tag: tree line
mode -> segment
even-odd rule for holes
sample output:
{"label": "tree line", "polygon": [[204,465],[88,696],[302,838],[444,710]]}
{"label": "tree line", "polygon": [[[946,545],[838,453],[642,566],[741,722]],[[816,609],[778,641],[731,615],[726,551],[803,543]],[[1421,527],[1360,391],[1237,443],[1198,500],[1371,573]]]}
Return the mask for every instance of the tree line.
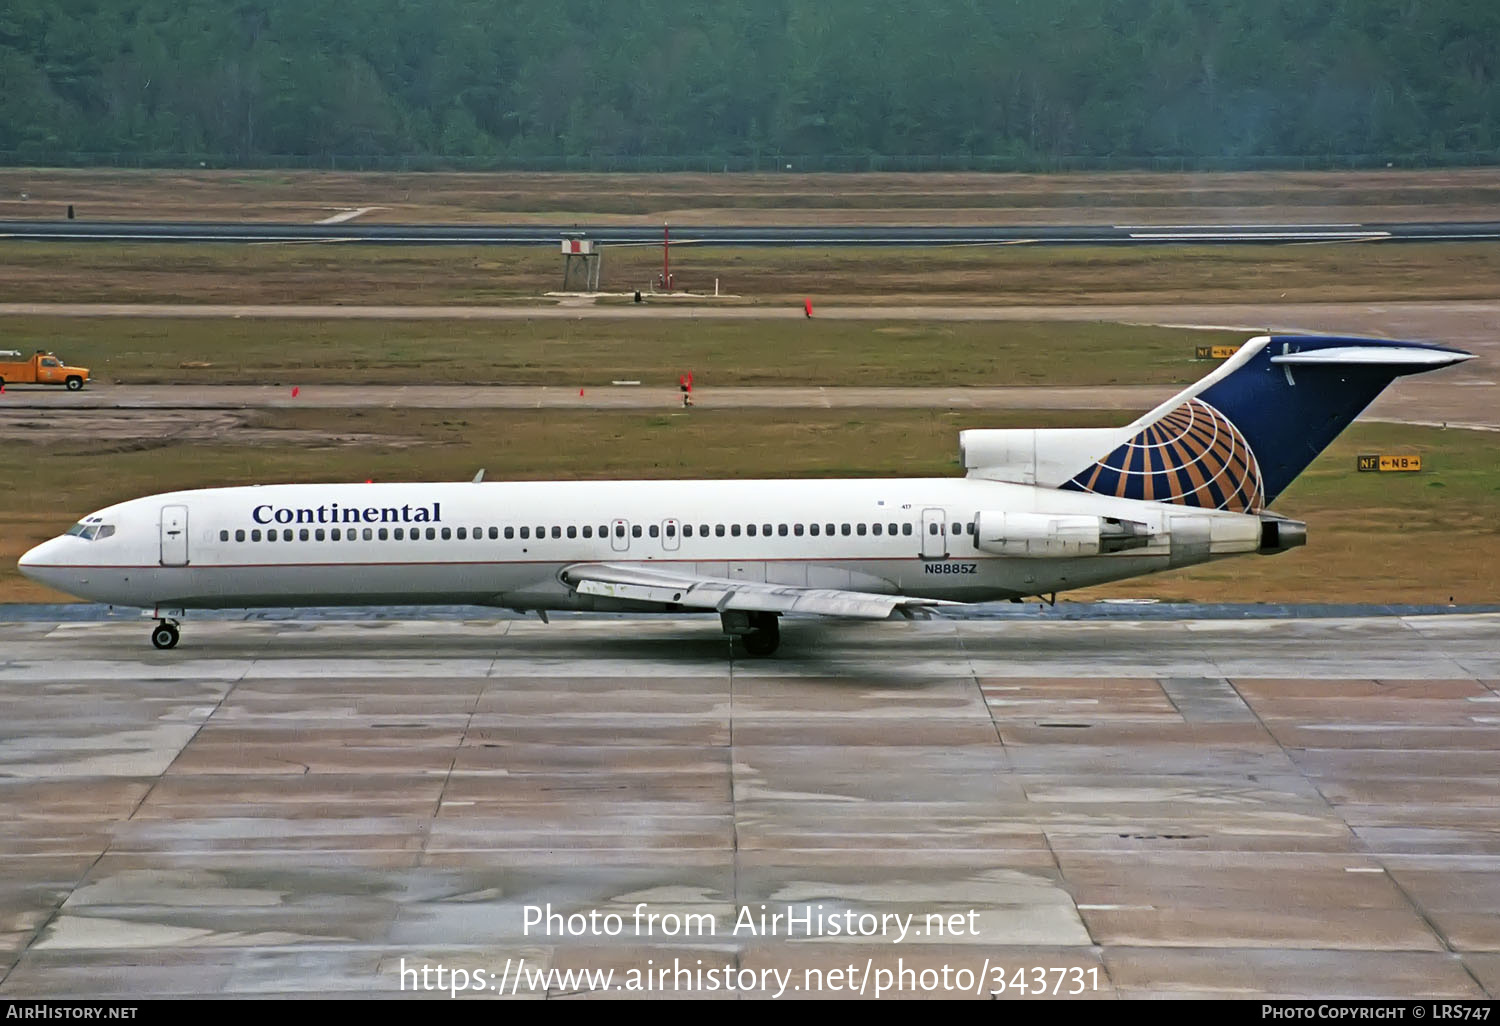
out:
{"label": "tree line", "polygon": [[270,154],[438,155],[516,160],[610,154],[968,154],[1026,158],[1064,155],[1222,158],[1363,153],[1426,154],[1500,149],[1500,4],[1492,0],[697,0],[102,0],[6,0],[0,7],[0,152],[212,153],[231,163]]}

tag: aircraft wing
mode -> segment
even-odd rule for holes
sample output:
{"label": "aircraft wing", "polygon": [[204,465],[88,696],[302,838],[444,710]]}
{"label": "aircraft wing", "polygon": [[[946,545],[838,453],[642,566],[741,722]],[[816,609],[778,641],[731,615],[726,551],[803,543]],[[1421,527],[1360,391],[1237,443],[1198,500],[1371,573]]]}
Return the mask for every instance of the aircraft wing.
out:
{"label": "aircraft wing", "polygon": [[897,595],[734,580],[624,564],[592,563],[571,565],[562,572],[562,579],[579,593],[634,601],[673,604],[692,609],[756,611],[780,613],[805,613],[868,619],[887,619],[895,610],[910,618],[915,610],[962,603]]}

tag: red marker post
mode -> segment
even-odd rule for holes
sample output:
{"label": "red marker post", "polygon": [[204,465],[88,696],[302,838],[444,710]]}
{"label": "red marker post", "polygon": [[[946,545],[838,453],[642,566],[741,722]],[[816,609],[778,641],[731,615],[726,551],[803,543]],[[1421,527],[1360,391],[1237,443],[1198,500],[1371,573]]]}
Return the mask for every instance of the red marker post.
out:
{"label": "red marker post", "polygon": [[294,398],[298,397],[300,393],[300,386],[294,386],[291,390],[291,396]]}
{"label": "red marker post", "polygon": [[810,319],[813,315],[813,307],[810,298],[806,298],[804,301],[805,316]]}
{"label": "red marker post", "polygon": [[684,408],[691,407],[693,403],[691,395],[692,385],[692,374],[689,372],[679,376],[679,387],[683,396],[683,404]]}

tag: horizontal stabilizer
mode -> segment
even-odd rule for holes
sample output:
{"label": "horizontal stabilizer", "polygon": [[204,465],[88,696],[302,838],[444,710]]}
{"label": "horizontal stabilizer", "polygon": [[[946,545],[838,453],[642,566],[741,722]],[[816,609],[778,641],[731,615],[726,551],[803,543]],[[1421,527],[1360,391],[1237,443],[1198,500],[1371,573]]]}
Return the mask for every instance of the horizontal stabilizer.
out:
{"label": "horizontal stabilizer", "polygon": [[1458,363],[1474,358],[1474,354],[1423,347],[1353,345],[1272,355],[1269,361],[1274,364],[1307,365],[1357,365],[1391,367],[1409,366],[1415,369],[1433,369]]}

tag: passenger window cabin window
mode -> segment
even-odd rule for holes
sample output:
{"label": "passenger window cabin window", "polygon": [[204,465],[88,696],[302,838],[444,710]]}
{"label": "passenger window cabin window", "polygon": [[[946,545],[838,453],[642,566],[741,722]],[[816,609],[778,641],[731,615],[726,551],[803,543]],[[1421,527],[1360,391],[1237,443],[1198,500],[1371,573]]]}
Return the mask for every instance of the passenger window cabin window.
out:
{"label": "passenger window cabin window", "polygon": [[726,532],[724,524],[715,525],[715,529],[714,533],[716,537],[724,537]]}
{"label": "passenger window cabin window", "polygon": [[883,525],[877,522],[872,525],[871,530],[874,536],[881,536],[883,532]]}
{"label": "passenger window cabin window", "polygon": [[293,531],[290,529],[284,529],[282,533],[282,540],[286,542],[291,542],[293,539]]}
{"label": "passenger window cabin window", "polygon": [[229,539],[229,532],[226,530],[221,530],[219,533],[219,540],[222,542],[227,542]]}
{"label": "passenger window cabin window", "polygon": [[961,533],[962,524],[958,522],[953,522],[951,526],[951,533],[955,536]]}
{"label": "passenger window cabin window", "polygon": [[310,540],[310,531],[306,528],[300,528],[298,534],[299,540],[304,542]]}
{"label": "passenger window cabin window", "polygon": [[937,535],[939,532],[939,525],[935,523],[929,524],[929,535]]}
{"label": "passenger window cabin window", "polygon": [[609,535],[608,525],[600,525],[598,529],[598,537],[601,539],[606,539]]}
{"label": "passenger window cabin window", "polygon": [[319,528],[314,530],[314,536],[315,540],[321,542],[325,540],[326,537],[324,528]]}
{"label": "passenger window cabin window", "polygon": [[528,540],[530,537],[530,527],[524,526],[519,529],[519,535],[522,540]]}
{"label": "passenger window cabin window", "polygon": [[734,537],[739,537],[741,534],[741,525],[737,524],[730,525],[730,534]]}
{"label": "passenger window cabin window", "polygon": [[244,542],[246,539],[246,532],[242,529],[235,530],[235,538],[236,542]]}
{"label": "passenger window cabin window", "polygon": [[651,538],[658,538],[660,534],[659,527],[657,524],[651,524],[648,529],[648,533]]}
{"label": "passenger window cabin window", "polygon": [[367,527],[362,529],[363,540],[370,541],[374,539],[374,533],[372,528]]}
{"label": "passenger window cabin window", "polygon": [[902,526],[902,532],[903,536],[913,536],[913,525],[910,523],[904,523]]}
{"label": "passenger window cabin window", "polygon": [[676,525],[669,523],[665,528],[667,538],[676,537],[677,533]]}
{"label": "passenger window cabin window", "polygon": [[762,535],[769,537],[772,533],[773,525],[769,524],[762,524]]}
{"label": "passenger window cabin window", "polygon": [[566,528],[566,534],[568,538],[573,539],[578,537],[576,526],[571,525]]}
{"label": "passenger window cabin window", "polygon": [[582,536],[586,539],[591,539],[593,536],[593,529],[591,525],[584,525],[582,529]]}
{"label": "passenger window cabin window", "polygon": [[888,526],[888,533],[892,536],[896,536],[898,533],[898,525],[895,523],[890,523]]}
{"label": "passenger window cabin window", "polygon": [[820,525],[817,523],[813,523],[809,525],[810,536],[820,536]]}
{"label": "passenger window cabin window", "polygon": [[342,537],[341,529],[337,528],[333,528],[330,532],[330,537],[332,541],[340,541]]}
{"label": "passenger window cabin window", "polygon": [[746,532],[748,536],[753,537],[757,536],[757,525],[753,524],[746,525]]}
{"label": "passenger window cabin window", "polygon": [[378,540],[385,541],[389,539],[388,529],[383,527],[378,530]]}
{"label": "passenger window cabin window", "polygon": [[836,534],[836,525],[832,523],[825,523],[825,535],[832,536]]}
{"label": "passenger window cabin window", "polygon": [[867,525],[862,522],[856,525],[856,534],[859,536],[865,536],[867,533]]}
{"label": "passenger window cabin window", "polygon": [[399,541],[404,540],[405,537],[403,528],[393,528],[393,539]]}
{"label": "passenger window cabin window", "polygon": [[560,539],[562,536],[562,532],[560,526],[553,526],[551,529],[551,537],[554,539]]}
{"label": "passenger window cabin window", "polygon": [[504,537],[506,540],[510,540],[514,538],[515,532],[514,528],[510,526],[504,527]]}
{"label": "passenger window cabin window", "polygon": [[966,532],[972,536],[977,534],[977,522],[971,522],[966,525]]}
{"label": "passenger window cabin window", "polygon": [[684,537],[693,537],[693,525],[684,523],[682,531]]}
{"label": "passenger window cabin window", "polygon": [[709,525],[705,524],[699,524],[699,536],[705,538],[709,537],[710,533]]}
{"label": "passenger window cabin window", "polygon": [[640,538],[642,535],[642,531],[641,526],[637,524],[638,525],[632,525],[631,532],[633,538]]}
{"label": "passenger window cabin window", "polygon": [[788,536],[789,530],[789,525],[784,523],[778,525],[778,534],[780,537],[784,537]]}
{"label": "passenger window cabin window", "polygon": [[851,533],[851,526],[848,522],[841,525],[841,532],[843,536],[849,536]]}
{"label": "passenger window cabin window", "polygon": [[624,538],[626,534],[624,524],[616,524],[614,530],[614,534],[616,538]]}
{"label": "passenger window cabin window", "polygon": [[451,529],[447,527],[443,527],[441,530],[441,536],[442,540],[451,540],[452,534]]}
{"label": "passenger window cabin window", "polygon": [[456,536],[458,540],[467,540],[467,529],[464,527],[460,527],[456,529]]}
{"label": "passenger window cabin window", "polygon": [[425,536],[427,540],[436,540],[436,530],[431,527],[425,528]]}
{"label": "passenger window cabin window", "polygon": [[273,529],[266,532],[266,542],[275,542],[279,540],[277,530]]}
{"label": "passenger window cabin window", "polygon": [[251,531],[250,540],[253,542],[258,542],[262,540],[261,532],[258,528]]}
{"label": "passenger window cabin window", "polygon": [[493,526],[488,528],[488,536],[490,540],[498,540],[499,536],[499,529]]}
{"label": "passenger window cabin window", "polygon": [[793,525],[793,534],[798,537],[804,536],[804,525],[800,523],[797,523]]}

